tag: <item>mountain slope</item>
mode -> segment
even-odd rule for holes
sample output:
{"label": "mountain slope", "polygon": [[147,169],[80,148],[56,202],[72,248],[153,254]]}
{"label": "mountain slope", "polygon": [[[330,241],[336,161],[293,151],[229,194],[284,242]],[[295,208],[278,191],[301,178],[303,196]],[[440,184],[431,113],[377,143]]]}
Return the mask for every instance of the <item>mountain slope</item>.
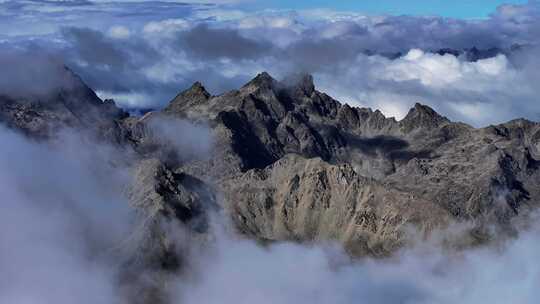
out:
{"label": "mountain slope", "polygon": [[[462,123],[452,122],[425,105],[416,104],[401,121],[385,117],[380,111],[343,104],[316,90],[311,75],[298,75],[280,82],[264,72],[240,88],[214,97],[199,82],[177,95],[164,110],[149,113],[142,117],[128,117],[109,102],[103,102],[79,79],[75,85],[41,99],[15,99],[4,96],[0,108],[0,121],[31,136],[46,137],[62,126],[94,130],[103,138],[134,150],[139,164],[130,196],[133,204],[156,223],[163,221],[179,221],[197,233],[204,233],[209,206],[222,205],[240,233],[265,241],[289,240],[302,242],[340,240],[353,255],[386,255],[407,243],[407,231],[417,229],[423,236],[456,223],[467,223],[468,230],[462,238],[462,244],[476,244],[514,233],[513,223],[537,208],[540,194],[540,123],[523,120],[515,120],[504,124],[477,129]],[[154,122],[165,117],[184,120],[209,127],[213,138],[213,149],[208,157],[179,158],[169,138],[164,140],[152,130]],[[146,236],[156,228],[164,240],[167,232],[151,224]],[[194,130],[177,130],[180,135]]]}
{"label": "mountain slope", "polygon": [[[212,126],[218,140],[212,160],[194,165],[183,165],[182,168],[218,184],[228,199],[225,204],[240,231],[258,238],[272,240],[308,240],[336,239],[345,243],[351,251],[378,254],[382,251],[390,252],[401,245],[400,231],[410,224],[428,232],[436,228],[442,228],[453,222],[472,222],[472,243],[485,241],[497,236],[493,231],[512,233],[512,219],[536,207],[539,197],[540,124],[522,120],[480,129],[450,121],[425,105],[416,104],[402,121],[397,121],[370,109],[351,107],[315,90],[311,75],[301,76],[287,83],[279,82],[266,73],[262,73],[238,90],[212,97],[199,82],[175,98],[163,112],[176,117],[205,122]],[[365,226],[351,224],[365,215],[365,210],[375,210],[368,217],[373,224]],[[351,188],[340,186],[338,176],[354,176]],[[373,196],[371,200],[359,197],[358,193]],[[398,219],[389,220],[389,214],[399,215]]]}
{"label": "mountain slope", "polygon": [[20,94],[16,96],[0,90],[0,121],[9,127],[20,130],[29,136],[40,138],[46,137],[66,127],[89,130],[100,133],[106,136],[115,137],[116,127],[113,120],[124,118],[128,115],[116,107],[113,101],[109,100],[103,101],[76,75],[67,68],[62,68],[63,85],[35,94]]}

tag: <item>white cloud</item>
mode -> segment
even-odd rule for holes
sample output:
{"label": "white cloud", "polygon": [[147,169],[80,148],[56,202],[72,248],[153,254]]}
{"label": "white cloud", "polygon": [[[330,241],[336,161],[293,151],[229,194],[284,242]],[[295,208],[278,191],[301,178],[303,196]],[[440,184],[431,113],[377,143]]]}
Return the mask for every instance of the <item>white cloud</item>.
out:
{"label": "white cloud", "polygon": [[263,16],[249,16],[238,21],[238,28],[242,29],[263,28],[283,28],[290,29],[294,28],[298,24],[296,20],[293,16],[267,16],[261,15]]}
{"label": "white cloud", "polygon": [[130,37],[131,36],[131,32],[128,27],[122,26],[114,26],[109,29],[108,33],[110,37],[118,39],[126,39]]}
{"label": "white cloud", "polygon": [[464,61],[452,55],[448,54],[442,56],[437,54],[426,53],[418,49],[412,49],[405,56],[392,61],[388,61],[378,69],[374,70],[372,76],[387,80],[400,81],[419,80],[424,86],[436,88],[452,85],[460,86],[464,89],[481,90],[487,86],[486,81],[490,83],[495,80],[507,81],[506,77],[511,77],[514,73],[509,66],[507,58],[503,55],[499,55],[495,57],[473,62]]}
{"label": "white cloud", "polygon": [[86,142],[86,137],[66,131],[57,137],[56,141],[38,144],[0,126],[0,138],[5,144],[0,147],[0,190],[2,197],[0,208],[0,267],[2,271],[0,278],[0,303],[79,303],[83,304],[100,303],[109,304],[120,303],[121,295],[117,287],[117,278],[121,262],[114,257],[119,253],[119,243],[125,239],[131,229],[132,213],[122,195],[123,186],[129,180],[127,170],[120,166],[112,167],[111,163],[119,164],[117,151],[105,145]]}
{"label": "white cloud", "polygon": [[117,93],[109,91],[96,91],[96,94],[102,99],[113,99],[116,105],[120,107],[129,109],[138,108],[151,108],[155,106],[158,101],[152,99],[152,97],[148,95],[143,92],[135,92]]}
{"label": "white cloud", "polygon": [[146,125],[154,138],[162,145],[163,149],[171,149],[176,152],[178,159],[182,161],[190,161],[208,159],[211,155],[214,142],[212,131],[208,126],[200,124],[195,124],[189,121],[158,115],[153,115],[144,120]]}
{"label": "white cloud", "polygon": [[540,90],[535,84],[536,80],[530,77],[525,70],[512,64],[506,56],[502,55],[473,62],[447,54],[443,56],[414,49],[402,57],[392,60],[378,56],[359,56],[355,62],[346,67],[338,67],[342,71],[337,78],[323,73],[317,74],[321,88],[349,103],[381,109],[385,115],[402,119],[409,109],[416,101],[430,105],[443,114],[455,120],[459,120],[478,126],[482,126],[492,123],[500,123],[519,117],[525,117],[535,120],[540,120],[540,104],[537,102]]}
{"label": "white cloud", "polygon": [[[387,16],[369,16],[352,12],[338,12],[324,9],[295,12],[270,10],[253,12],[240,9],[236,6],[210,5],[185,5],[142,2],[135,4],[101,2],[92,6],[70,7],[75,12],[68,18],[55,14],[22,10],[10,12],[14,18],[0,19],[0,27],[6,28],[5,35],[51,34],[60,26],[79,25],[87,12],[100,12],[84,20],[84,26],[99,29],[113,38],[106,42],[121,51],[125,63],[117,73],[123,74],[112,81],[102,81],[110,78],[113,70],[99,69],[94,65],[81,66],[80,52],[74,51],[65,42],[56,44],[55,49],[66,47],[69,62],[82,67],[76,70],[105,96],[116,96],[122,105],[143,107],[163,105],[166,101],[159,98],[173,95],[196,80],[206,83],[210,90],[217,93],[236,88],[260,71],[267,70],[279,78],[291,73],[306,72],[315,74],[318,88],[348,103],[382,109],[385,114],[401,118],[415,102],[425,103],[455,120],[461,120],[478,126],[490,123],[497,123],[523,116],[537,121],[540,116],[538,103],[539,89],[535,83],[538,78],[537,52],[523,63],[515,65],[516,58],[509,58],[503,55],[475,62],[470,62],[451,55],[440,56],[426,51],[447,47],[460,49],[475,46],[487,48],[492,46],[507,47],[515,43],[534,43],[540,19],[534,4],[502,6],[489,19],[472,21],[431,17]],[[193,40],[203,45],[209,38],[213,48],[203,47],[190,53],[188,44],[180,38],[201,24],[207,25],[206,36]],[[208,38],[220,30],[250,42],[251,48],[239,47],[229,39],[218,39],[221,35]],[[409,52],[394,60],[376,56],[369,57],[361,54],[365,51],[394,55],[398,52]],[[111,55],[103,50],[88,53],[97,57]],[[129,14],[134,8],[144,10],[148,15]],[[135,48],[120,40],[130,37],[129,41],[137,41]],[[53,35],[42,39],[48,41],[39,43],[48,47]],[[45,19],[38,26],[30,21],[37,18]]]}
{"label": "white cloud", "polygon": [[153,21],[146,24],[143,28],[143,33],[149,35],[166,35],[170,36],[173,35],[179,31],[184,30],[188,28],[190,24],[187,20],[179,18],[175,19],[169,19],[158,21]]}
{"label": "white cloud", "polygon": [[284,243],[260,247],[253,242],[225,235],[217,235],[217,244],[211,251],[195,254],[191,273],[170,285],[174,292],[172,297],[179,303],[193,304],[198,303],[258,303],[262,304],[279,303],[287,304],[300,303],[329,303],[350,304],[355,303],[386,304],[394,303],[437,304],[463,303],[468,304],[488,303],[499,304],[513,303],[534,304],[540,295],[537,287],[540,282],[540,265],[536,262],[540,250],[537,225],[529,231],[523,233],[519,239],[512,240],[500,247],[477,248],[457,253],[444,252],[440,248],[427,245],[405,250],[390,259],[352,261],[338,248],[330,245],[306,246]]}

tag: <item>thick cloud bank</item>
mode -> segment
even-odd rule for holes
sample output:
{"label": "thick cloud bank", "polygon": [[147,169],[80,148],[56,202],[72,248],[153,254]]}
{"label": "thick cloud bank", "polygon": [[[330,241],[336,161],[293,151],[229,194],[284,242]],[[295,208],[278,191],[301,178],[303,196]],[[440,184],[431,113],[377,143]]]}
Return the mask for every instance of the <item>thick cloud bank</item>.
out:
{"label": "thick cloud bank", "polygon": [[83,143],[76,134],[66,133],[54,144],[35,143],[1,127],[0,132],[0,191],[2,195],[0,207],[0,303],[121,303],[117,277],[122,258],[117,249],[130,230],[132,215],[121,191],[130,177],[121,167],[112,167],[110,162],[115,161],[114,151],[107,148]]}
{"label": "thick cloud bank", "polygon": [[536,262],[540,251],[537,226],[501,247],[477,249],[455,254],[443,253],[440,248],[427,245],[404,251],[388,260],[366,260],[352,263],[337,247],[309,247],[292,244],[278,244],[263,248],[252,242],[222,235],[213,251],[199,256],[195,262],[200,272],[194,274],[192,278],[181,278],[175,283],[177,303],[262,303],[337,303],[341,304],[364,303],[380,304],[401,303],[436,303],[440,304],[461,303],[473,304],[482,303],[536,303],[539,295],[537,287],[540,282],[540,265]]}
{"label": "thick cloud bank", "polygon": [[[351,12],[339,12],[328,10],[253,12],[227,6],[152,2],[125,3],[113,2],[76,2],[69,4],[63,2],[35,1],[19,4],[8,1],[0,5],[0,13],[9,18],[0,21],[5,31],[0,41],[0,45],[25,49],[37,49],[61,59],[104,98],[113,98],[125,108],[150,108],[163,106],[180,91],[201,80],[215,94],[239,87],[259,72],[266,70],[279,79],[301,72],[313,73],[318,88],[350,104],[382,109],[386,115],[401,118],[416,101],[428,104],[451,118],[479,126],[520,117],[539,120],[537,79],[540,54],[537,41],[540,34],[540,4],[535,1],[522,5],[502,5],[486,19],[468,20],[434,17],[390,16],[369,16]],[[35,74],[36,78],[45,79],[41,74],[50,74],[45,67]],[[3,52],[0,61],[11,61]],[[28,60],[30,68],[40,63]]]}
{"label": "thick cloud bank", "polygon": [[358,57],[352,67],[344,70],[345,74],[339,74],[338,81],[330,75],[320,74],[319,82],[326,91],[333,92],[338,99],[352,103],[357,103],[379,109],[389,116],[394,116],[399,119],[404,118],[412,103],[417,102],[429,104],[441,113],[455,120],[463,121],[476,126],[483,126],[491,123],[502,122],[521,117],[540,120],[540,105],[538,98],[540,92],[535,83],[538,78],[533,75],[540,63],[537,56],[538,51],[533,49],[516,53],[510,57],[502,54],[473,62],[448,54],[443,55],[428,53],[418,49],[413,49],[403,56],[392,60],[380,56]]}

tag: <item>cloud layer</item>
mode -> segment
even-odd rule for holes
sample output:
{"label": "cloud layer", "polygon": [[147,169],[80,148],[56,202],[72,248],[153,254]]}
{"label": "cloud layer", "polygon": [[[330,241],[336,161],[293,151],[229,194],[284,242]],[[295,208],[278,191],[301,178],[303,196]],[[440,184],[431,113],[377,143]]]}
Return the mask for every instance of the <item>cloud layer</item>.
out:
{"label": "cloud layer", "polygon": [[285,243],[262,247],[251,241],[244,240],[225,234],[219,235],[216,246],[211,251],[198,254],[192,262],[195,266],[190,277],[182,277],[172,286],[174,303],[292,303],[336,303],[341,304],[364,303],[383,304],[394,303],[437,304],[464,303],[469,304],[485,303],[536,303],[539,295],[536,287],[540,282],[540,268],[536,258],[540,251],[538,243],[538,227],[536,226],[521,235],[519,239],[513,240],[500,247],[490,247],[458,253],[449,253],[429,244],[403,251],[390,259],[376,260],[350,261],[339,248],[331,246],[305,246]]}
{"label": "cloud layer", "polygon": [[0,126],[0,140],[4,143],[0,149],[0,190],[2,197],[0,208],[0,267],[2,271],[0,278],[0,303],[121,303],[121,296],[118,290],[117,277],[122,260],[116,250],[131,230],[132,213],[121,192],[130,176],[120,167],[113,168],[109,163],[115,161],[115,150],[83,142],[78,135],[66,131],[55,143],[48,144],[32,142]]}
{"label": "cloud layer", "polygon": [[[536,37],[540,36],[540,3],[532,2],[526,5],[502,5],[489,18],[481,20],[466,20],[432,17],[390,16],[368,16],[355,13],[324,10],[250,12],[241,10],[241,6],[232,7],[219,5],[148,2],[129,4],[118,2],[66,2],[30,1],[18,3],[8,1],[0,4],[0,14],[6,17],[0,24],[5,29],[0,46],[25,50],[39,48],[41,52],[61,59],[105,98],[112,97],[121,105],[128,108],[162,107],[178,92],[196,81],[202,81],[215,94],[238,87],[264,69],[279,78],[298,72],[312,72],[320,89],[350,104],[382,109],[385,114],[399,118],[416,102],[426,103],[453,119],[479,126],[523,116],[535,120],[539,119],[537,79],[539,56]],[[467,57],[454,51],[472,49]],[[452,48],[437,55],[430,52]],[[486,51],[478,53],[475,48]]]}

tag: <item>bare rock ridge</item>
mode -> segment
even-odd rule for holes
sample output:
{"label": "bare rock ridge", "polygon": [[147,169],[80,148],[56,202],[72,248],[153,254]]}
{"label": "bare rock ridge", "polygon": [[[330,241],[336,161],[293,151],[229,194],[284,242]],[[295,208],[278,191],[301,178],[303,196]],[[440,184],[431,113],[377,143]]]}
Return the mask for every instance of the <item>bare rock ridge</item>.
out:
{"label": "bare rock ridge", "polygon": [[[175,97],[165,109],[139,117],[127,117],[112,104],[103,102],[85,86],[60,98],[52,98],[51,107],[46,102],[18,100],[4,96],[0,108],[0,122],[31,135],[45,135],[55,131],[47,125],[55,120],[70,126],[103,130],[95,133],[116,144],[133,148],[140,161],[134,184],[129,193],[132,203],[151,220],[142,239],[168,240],[160,222],[177,221],[198,234],[204,234],[209,210],[218,206],[226,210],[239,231],[249,237],[267,241],[291,240],[301,242],[338,240],[354,255],[386,255],[407,243],[407,232],[412,226],[424,235],[457,222],[467,222],[472,229],[463,237],[463,243],[474,244],[513,233],[513,220],[526,216],[539,205],[540,192],[540,123],[523,120],[515,120],[504,124],[477,129],[462,123],[452,122],[426,105],[416,104],[402,121],[385,117],[380,111],[343,104],[316,89],[311,75],[296,75],[279,82],[266,73],[261,73],[239,89],[214,97],[198,82]],[[155,139],[157,135],[147,131],[152,117],[161,116],[181,119],[210,126],[215,140],[211,158],[184,162],[169,156],[168,148]],[[157,256],[167,256],[168,247],[161,243],[143,242],[159,249]]]}
{"label": "bare rock ridge", "polygon": [[408,224],[415,223],[421,233],[427,233],[440,225],[448,224],[450,217],[442,207],[403,191],[386,187],[376,180],[359,175],[350,164],[332,165],[318,158],[307,159],[297,155],[289,154],[263,170],[251,170],[241,177],[226,183],[232,213],[239,229],[250,236],[267,240],[291,240],[301,242],[335,240],[342,242],[352,255],[385,255],[398,249],[404,242],[404,230]]}
{"label": "bare rock ridge", "polygon": [[512,233],[512,221],[519,216],[525,216],[537,206],[540,196],[537,185],[540,180],[538,168],[540,157],[540,127],[538,123],[520,120],[480,129],[461,123],[452,122],[425,105],[416,104],[402,121],[386,117],[379,111],[347,106],[314,89],[313,77],[301,75],[280,83],[266,73],[261,73],[241,88],[218,96],[203,94],[189,108],[173,111],[178,99],[173,100],[165,112],[169,115],[210,123],[218,139],[214,158],[207,163],[184,167],[192,172],[205,172],[201,178],[216,184],[226,197],[224,204],[240,231],[252,237],[269,240],[315,241],[329,239],[341,240],[353,254],[388,254],[403,244],[403,228],[413,226],[426,233],[456,222],[469,222],[472,227],[467,237],[470,244],[484,242],[501,235]]}
{"label": "bare rock ridge", "polygon": [[9,127],[20,130],[29,136],[37,138],[47,137],[65,126],[82,129],[91,129],[111,139],[116,137],[116,130],[115,121],[127,117],[127,113],[116,107],[113,100],[102,101],[77,75],[67,68],[63,68],[65,83],[62,87],[55,88],[46,93],[38,95],[27,95],[11,96],[0,90],[0,121]]}
{"label": "bare rock ridge", "polygon": [[191,88],[179,94],[170,102],[169,106],[164,109],[164,112],[180,112],[184,111],[188,109],[195,104],[207,101],[211,96],[200,82],[195,82]]}
{"label": "bare rock ridge", "polygon": [[450,122],[447,118],[440,115],[432,109],[430,107],[416,103],[406,116],[400,123],[405,133],[411,132],[416,129],[433,129]]}

